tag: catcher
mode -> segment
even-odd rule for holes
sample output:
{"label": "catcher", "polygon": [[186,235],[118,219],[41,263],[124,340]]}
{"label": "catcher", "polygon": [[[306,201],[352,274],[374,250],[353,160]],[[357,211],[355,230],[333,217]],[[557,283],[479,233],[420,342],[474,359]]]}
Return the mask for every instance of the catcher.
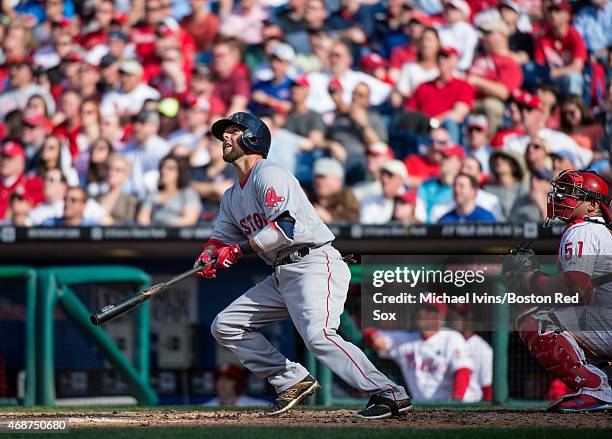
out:
{"label": "catcher", "polygon": [[517,318],[518,333],[531,354],[554,376],[562,381],[571,392],[552,404],[549,409],[565,412],[597,411],[612,408],[612,391],[606,373],[602,370],[612,358],[612,246],[609,188],[607,182],[595,172],[571,170],[566,170],[557,175],[552,182],[552,190],[548,196],[548,212],[545,226],[549,226],[554,220],[559,219],[567,224],[560,243],[557,260],[561,274],[552,277],[538,270],[539,265],[532,250],[521,247],[512,250],[504,262],[503,270],[506,287],[511,291],[553,296],[559,293],[579,296],[581,305],[577,306],[530,310]]}

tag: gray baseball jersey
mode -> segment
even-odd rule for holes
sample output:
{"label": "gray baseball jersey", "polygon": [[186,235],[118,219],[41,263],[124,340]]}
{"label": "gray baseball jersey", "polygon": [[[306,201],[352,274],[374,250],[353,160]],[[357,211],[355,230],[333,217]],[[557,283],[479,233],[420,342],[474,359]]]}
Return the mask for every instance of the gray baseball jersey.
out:
{"label": "gray baseball jersey", "polygon": [[260,257],[270,265],[299,248],[310,246],[319,246],[334,240],[335,236],[321,220],[295,177],[286,170],[267,160],[260,160],[253,167],[245,183],[237,182],[224,193],[212,238],[230,244],[252,237],[267,225],[269,221],[274,221],[281,213],[288,212],[295,221],[293,246],[259,253]]}
{"label": "gray baseball jersey", "polygon": [[294,176],[279,166],[265,160],[261,160],[256,163],[246,181],[227,190],[224,195],[212,238],[230,244],[251,237],[287,210],[295,221],[293,245],[259,255],[272,265],[296,249],[302,247],[311,247],[310,253],[294,263],[276,266],[273,273],[264,280],[252,287],[216,316],[211,329],[213,335],[218,342],[236,354],[242,364],[257,375],[266,378],[279,393],[286,390],[310,374],[303,366],[284,357],[263,335],[259,330],[267,325],[290,318],[310,351],[337,375],[353,387],[365,392],[377,392],[394,399],[407,398],[406,390],[392,382],[376,368],[358,347],[344,340],[337,332],[350,281],[350,270],[337,250],[329,244],[335,237],[319,217]]}

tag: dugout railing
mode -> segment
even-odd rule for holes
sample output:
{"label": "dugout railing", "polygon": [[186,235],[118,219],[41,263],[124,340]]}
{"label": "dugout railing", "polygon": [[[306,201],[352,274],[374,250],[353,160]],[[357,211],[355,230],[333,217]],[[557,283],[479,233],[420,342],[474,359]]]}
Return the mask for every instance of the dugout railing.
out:
{"label": "dugout railing", "polygon": [[[24,330],[23,339],[24,345],[23,354],[24,372],[25,378],[23,399],[0,397],[0,405],[12,405],[20,403],[25,406],[33,406],[36,402],[36,349],[37,345],[36,328],[37,288],[37,274],[34,268],[27,266],[0,266],[0,280],[16,279],[23,282],[25,287],[25,297],[22,302],[24,305]],[[0,348],[0,355],[4,354],[4,349]],[[0,298],[4,292],[0,289]],[[8,342],[3,345],[8,347]]]}

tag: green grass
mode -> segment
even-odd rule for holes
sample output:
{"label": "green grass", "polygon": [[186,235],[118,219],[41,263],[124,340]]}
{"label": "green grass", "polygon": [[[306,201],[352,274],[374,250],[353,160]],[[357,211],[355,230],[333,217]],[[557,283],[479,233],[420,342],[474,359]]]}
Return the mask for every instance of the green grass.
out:
{"label": "green grass", "polygon": [[[460,439],[489,438],[514,439],[519,438],[524,439],[550,437],[557,439],[569,439],[599,437],[604,436],[604,431],[595,429],[567,429],[555,428],[537,429],[533,428],[517,429],[422,429],[400,428],[350,428],[270,427],[232,427],[228,428],[220,427],[197,428],[181,427],[165,427],[157,428],[142,427],[138,428],[124,428],[120,429],[100,428],[74,430],[62,435],[55,434],[50,437],[105,439],[111,438],[116,439],[156,439],[173,438],[188,439],[203,438],[226,439],[268,439],[273,438],[310,439],[314,438],[321,439],[396,439],[400,438],[421,439]],[[21,434],[23,435],[11,435],[11,438],[49,437],[49,435]]]}

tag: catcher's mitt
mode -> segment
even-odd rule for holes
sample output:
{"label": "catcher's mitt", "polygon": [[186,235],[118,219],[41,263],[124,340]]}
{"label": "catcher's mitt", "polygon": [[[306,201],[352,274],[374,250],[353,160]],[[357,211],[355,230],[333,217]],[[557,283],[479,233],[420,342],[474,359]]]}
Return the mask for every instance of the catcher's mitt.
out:
{"label": "catcher's mitt", "polygon": [[526,292],[527,287],[526,283],[526,274],[539,270],[539,263],[533,250],[524,245],[520,245],[511,249],[509,254],[505,256],[502,267],[502,276],[507,290],[518,294]]}

